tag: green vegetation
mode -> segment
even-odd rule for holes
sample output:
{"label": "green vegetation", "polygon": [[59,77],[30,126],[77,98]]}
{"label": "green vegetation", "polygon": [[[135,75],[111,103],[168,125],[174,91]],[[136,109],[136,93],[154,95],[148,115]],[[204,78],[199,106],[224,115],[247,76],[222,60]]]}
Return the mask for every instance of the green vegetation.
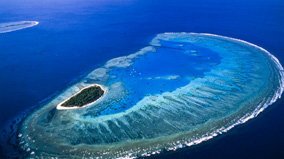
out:
{"label": "green vegetation", "polygon": [[71,98],[67,101],[62,104],[62,106],[68,107],[79,106],[81,107],[85,105],[93,102],[102,96],[104,92],[101,88],[102,87],[97,86],[94,86],[87,88],[82,91],[78,94]]}

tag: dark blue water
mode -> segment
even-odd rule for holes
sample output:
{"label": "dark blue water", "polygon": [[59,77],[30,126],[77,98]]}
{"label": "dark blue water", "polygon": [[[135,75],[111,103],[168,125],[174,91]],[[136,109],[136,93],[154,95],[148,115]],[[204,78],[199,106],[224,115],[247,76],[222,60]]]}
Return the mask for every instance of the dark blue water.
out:
{"label": "dark blue water", "polygon": [[[39,25],[25,29],[0,35],[0,113],[0,127],[10,131],[9,125],[21,114],[30,110],[32,106],[37,106],[49,97],[56,94],[78,80],[85,74],[112,58],[131,54],[146,46],[156,34],[166,32],[204,32],[227,36],[245,40],[265,48],[277,57],[283,65],[284,61],[284,1],[280,0],[233,0],[229,1],[223,0],[182,0],[178,1],[163,0],[141,1],[135,0],[87,0],[83,1],[75,0],[44,0],[40,1],[26,0],[0,1],[0,22],[7,22],[27,20],[40,21]],[[175,152],[166,153],[161,156],[153,156],[157,158],[242,158],[284,158],[284,140],[283,136],[284,130],[284,101],[280,100],[265,111],[258,117],[244,124],[217,138],[193,147]],[[4,143],[0,150],[6,149]],[[2,154],[8,154],[5,150]]]}

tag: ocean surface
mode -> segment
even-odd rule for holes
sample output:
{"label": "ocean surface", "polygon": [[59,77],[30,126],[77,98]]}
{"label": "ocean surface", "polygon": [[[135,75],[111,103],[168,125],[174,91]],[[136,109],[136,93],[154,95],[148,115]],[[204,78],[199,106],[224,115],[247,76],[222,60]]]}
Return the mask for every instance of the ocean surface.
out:
{"label": "ocean surface", "polygon": [[[35,109],[39,108],[50,99],[81,79],[93,70],[113,58],[131,54],[149,45],[149,43],[157,34],[167,32],[184,32],[211,33],[241,39],[263,47],[279,59],[280,63],[284,64],[284,2],[280,0],[254,0],[250,1],[238,0],[227,1],[223,0],[211,1],[207,0],[175,1],[160,1],[156,0],[150,1],[127,0],[123,1],[107,0],[94,1],[88,0],[84,1],[74,0],[64,1],[52,0],[38,2],[30,0],[1,1],[0,18],[0,23],[20,21],[39,21],[38,25],[28,28],[0,35],[0,112],[1,142],[0,157],[4,158],[22,155],[11,143],[15,143],[11,137],[11,131],[16,136],[17,123],[21,122],[25,115]],[[175,151],[165,152],[159,155],[154,155],[149,158],[284,158],[284,115],[284,100],[280,99],[255,118],[215,138],[197,145]]]}

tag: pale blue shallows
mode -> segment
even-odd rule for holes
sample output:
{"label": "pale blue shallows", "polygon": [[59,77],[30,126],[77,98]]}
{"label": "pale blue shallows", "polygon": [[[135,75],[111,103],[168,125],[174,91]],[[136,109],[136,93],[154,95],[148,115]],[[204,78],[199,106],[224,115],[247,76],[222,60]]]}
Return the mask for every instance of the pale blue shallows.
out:
{"label": "pale blue shallows", "polygon": [[[50,157],[54,155],[59,156],[81,156],[98,157],[104,155],[105,158],[146,156],[166,150],[172,150],[196,144],[210,139],[221,133],[226,132],[235,126],[257,116],[261,112],[268,106],[273,103],[281,96],[283,89],[283,68],[276,58],[267,51],[255,45],[241,40],[210,34],[180,33],[165,33],[158,35],[151,41],[150,45],[133,54],[112,59],[108,61],[101,67],[94,70],[78,83],[72,86],[40,109],[31,114],[24,122],[19,133],[22,148],[30,153],[30,157]],[[69,110],[57,110],[56,106],[61,102],[85,87],[93,84],[101,84],[107,91],[106,95],[96,103],[84,108]]]}
{"label": "pale blue shallows", "polygon": [[[159,34],[166,32],[184,32],[211,33],[244,40],[265,48],[283,63],[284,41],[283,29],[284,25],[284,0],[213,0],[181,0],[177,2],[170,0],[153,0],[149,1],[135,0],[43,0],[39,1],[29,0],[16,0],[6,1],[2,0],[0,7],[0,23],[10,24],[14,22],[40,22],[35,26],[0,34],[0,128],[0,158],[23,158],[44,155],[42,148],[48,142],[39,142],[39,151],[34,151],[34,142],[43,140],[39,139],[31,141],[31,145],[22,146],[23,137],[27,140],[32,137],[22,135],[22,131],[26,128],[22,125],[27,116],[32,118],[37,110],[43,108],[57,96],[78,82],[87,82],[86,85],[100,81],[84,77],[94,70],[102,66],[111,59],[123,56],[127,56],[149,46],[149,42]],[[133,109],[134,104],[151,94],[160,95],[167,92],[172,93],[177,89],[200,79],[205,79],[213,70],[220,69],[219,64],[224,63],[224,58],[219,51],[208,52],[200,51],[202,48],[211,49],[208,47],[194,45],[205,58],[216,53],[208,62],[202,58],[198,57],[193,54],[180,54],[178,49],[171,49],[157,48],[138,58],[130,66],[134,71],[127,72],[125,68],[114,68],[109,72],[110,80],[103,85],[109,86],[116,81],[124,81],[125,94],[117,94],[125,97],[120,103],[116,102],[110,104],[113,108],[106,109],[98,104],[81,112],[77,110],[69,114],[71,123],[77,118],[81,121],[85,121]],[[166,148],[161,155],[150,155],[150,158],[201,159],[216,158],[220,159],[259,158],[284,158],[283,146],[284,116],[283,97],[251,121],[235,127],[226,133],[207,142],[186,148],[168,152]],[[79,147],[78,143],[92,143],[112,142],[127,139],[122,133],[120,138],[105,138],[98,141],[99,137],[81,138],[77,135],[81,133],[92,134],[84,131],[72,134],[68,137],[67,128],[68,118],[60,124],[60,120],[55,109],[50,112],[48,108],[45,115],[55,119],[43,118],[37,122],[35,130],[39,129],[38,125],[44,125],[49,122],[56,126],[48,125],[42,134],[51,133],[57,127],[64,128],[58,134],[67,134],[60,139],[69,141],[60,142],[56,136],[51,137],[51,142],[55,137],[58,144],[69,143]],[[145,128],[134,130],[139,133],[129,135],[133,139],[143,137],[143,133],[149,138],[161,135],[166,131],[147,134],[141,132],[151,128],[160,128],[156,116],[162,116],[162,111],[154,111],[162,108],[152,106],[152,116],[147,121],[155,120],[151,126],[144,124]],[[195,110],[208,110],[198,114],[195,121],[200,117],[200,123],[205,122],[214,111],[207,111],[215,109],[220,111],[216,117],[222,117],[225,109],[218,108],[216,104],[212,103],[209,107],[201,108]],[[203,94],[206,87],[202,89],[194,93],[203,100],[196,101],[197,96],[191,96],[188,103],[209,101],[202,97],[210,93]],[[162,60],[157,60],[161,56],[165,59],[184,61],[180,63],[167,63],[172,68],[166,70],[161,65],[166,63]],[[62,152],[56,144],[45,152],[57,157],[65,154],[55,152],[56,148]],[[175,59],[164,55],[171,55],[165,50],[176,50],[170,53],[180,55]],[[69,130],[74,130],[84,126],[86,122],[80,122]],[[189,63],[184,67],[185,60],[199,60],[198,64]],[[188,45],[179,41],[176,47],[185,49]],[[220,87],[212,83],[211,87],[229,91],[229,87]],[[182,130],[174,130],[169,127],[163,127],[171,134]],[[159,42],[165,46],[176,43],[164,40]],[[174,116],[171,122],[182,119],[170,109]],[[234,102],[230,98],[214,98],[210,99],[216,101],[228,100]],[[151,97],[153,106],[162,100]],[[139,121],[133,120],[131,125],[144,125]],[[138,85],[145,89],[128,89]],[[192,129],[177,124],[176,128]],[[249,77],[244,76],[241,81],[250,81]],[[138,119],[143,120],[143,116],[134,113]],[[174,150],[176,144],[167,146]],[[190,110],[191,115],[196,115],[196,111]],[[71,154],[67,154],[82,157],[79,153]],[[137,72],[141,73],[142,79],[138,78]],[[272,96],[268,95],[263,100],[267,100]],[[243,111],[252,113],[253,109]],[[245,94],[244,87],[239,87]],[[237,92],[238,88],[234,87],[233,91]],[[133,103],[127,103],[130,98]],[[237,109],[231,109],[233,114]],[[162,97],[169,100],[169,96]],[[178,66],[185,69],[176,69]],[[255,63],[252,67],[260,65]],[[279,87],[270,86],[275,89]],[[167,104],[166,100],[163,105]]]}

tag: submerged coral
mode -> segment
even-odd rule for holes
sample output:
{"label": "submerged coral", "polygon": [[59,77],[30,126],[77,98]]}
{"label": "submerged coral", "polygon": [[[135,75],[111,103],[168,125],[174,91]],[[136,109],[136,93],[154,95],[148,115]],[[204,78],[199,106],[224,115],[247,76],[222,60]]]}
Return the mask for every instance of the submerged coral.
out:
{"label": "submerged coral", "polygon": [[[209,34],[183,33],[165,33],[157,35],[147,47],[134,54],[110,60],[103,66],[93,71],[80,82],[69,88],[40,109],[29,115],[22,125],[20,132],[22,134],[20,138],[23,149],[30,152],[31,157],[50,157],[54,156],[63,157],[100,157],[105,158],[145,156],[157,153],[163,150],[172,150],[199,143],[212,138],[220,133],[227,131],[236,125],[245,122],[249,119],[255,117],[269,105],[276,101],[281,95],[283,91],[283,68],[275,57],[262,48],[250,43],[241,40]],[[80,90],[79,86],[88,86],[95,83],[107,86],[108,92],[104,98],[88,107],[74,110],[56,110],[57,105]]]}

